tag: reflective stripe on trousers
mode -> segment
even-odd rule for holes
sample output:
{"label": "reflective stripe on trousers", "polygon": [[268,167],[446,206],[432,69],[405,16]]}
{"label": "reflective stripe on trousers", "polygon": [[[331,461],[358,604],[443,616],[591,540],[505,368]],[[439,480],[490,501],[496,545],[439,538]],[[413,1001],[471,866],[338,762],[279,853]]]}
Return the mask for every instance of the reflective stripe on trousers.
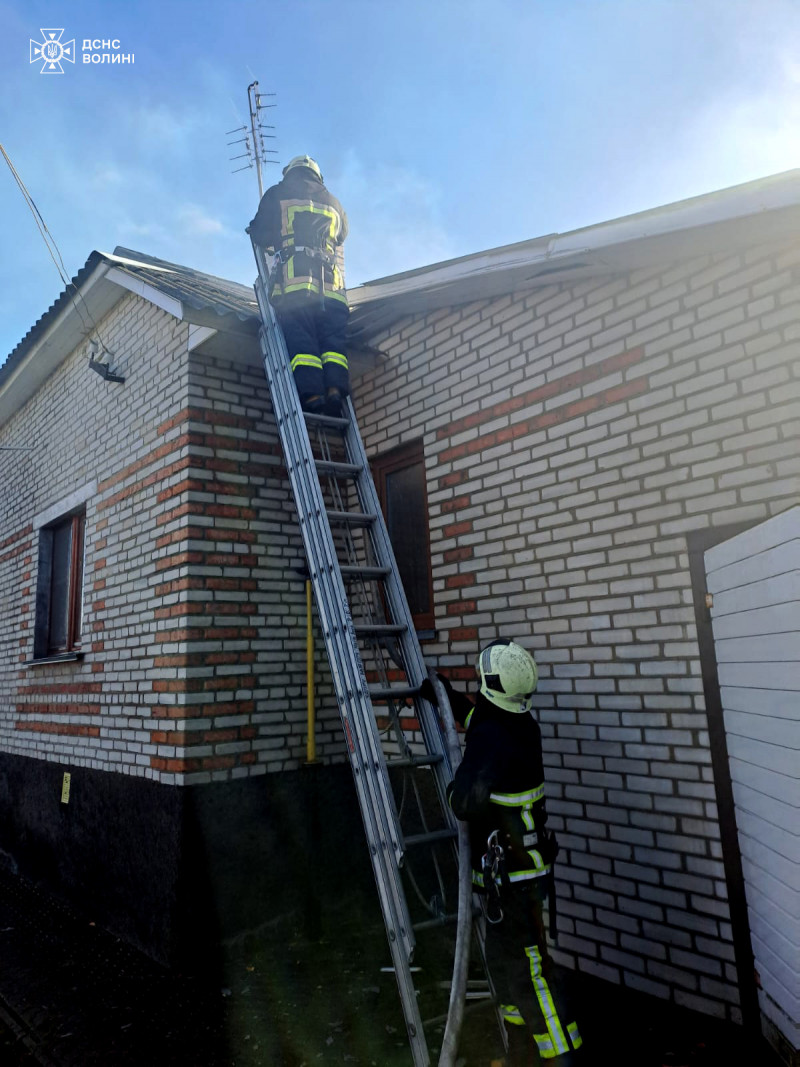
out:
{"label": "reflective stripe on trousers", "polygon": [[582,1041],[575,1021],[566,1025],[566,1033],[558,1014],[549,986],[542,972],[542,957],[538,946],[528,946],[525,950],[530,962],[531,981],[534,987],[541,1012],[547,1027],[546,1034],[533,1034],[541,1059],[552,1059],[581,1047]]}

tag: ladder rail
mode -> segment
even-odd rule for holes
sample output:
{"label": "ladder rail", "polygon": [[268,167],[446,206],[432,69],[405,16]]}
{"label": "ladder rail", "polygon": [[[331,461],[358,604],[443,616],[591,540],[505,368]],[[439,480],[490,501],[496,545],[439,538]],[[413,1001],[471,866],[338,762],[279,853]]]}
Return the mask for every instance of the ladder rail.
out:
{"label": "ladder rail", "polygon": [[[415,930],[438,923],[446,914],[444,883],[434,842],[459,842],[447,850],[458,865],[457,939],[450,1002],[439,1067],[453,1067],[463,1012],[473,923],[471,867],[467,826],[455,819],[445,791],[462,757],[445,687],[426,667],[350,397],[344,400],[342,417],[308,416],[302,412],[283,336],[267,294],[268,273],[264,252],[253,242],[259,277],[254,286],[261,318],[259,337],[265,368],[331,672],[350,762],[415,1067],[431,1067],[410,966],[415,948]],[[389,776],[388,763],[402,767],[427,766],[431,774],[444,827],[428,825],[416,779],[413,786],[423,833],[404,835]],[[421,846],[433,848],[432,859],[441,894],[441,910],[433,920],[412,924],[401,875],[407,846]],[[387,761],[371,696],[390,700],[390,713],[401,749],[401,758]],[[402,726],[402,705],[411,697],[426,754],[415,755]],[[359,637],[365,639],[379,684],[369,686]],[[328,429],[341,433],[346,463],[329,447]],[[474,928],[491,995],[494,991],[486,963],[481,923]],[[439,708],[421,696],[420,689],[427,677],[431,679]],[[406,677],[406,684],[390,685],[391,660]],[[315,456],[309,429],[316,428],[316,443],[323,457]],[[331,526],[344,531],[344,546],[335,540]],[[364,530],[363,540],[355,541],[352,530]],[[347,511],[349,502],[357,500],[359,511]],[[505,1044],[505,1032],[498,1008],[498,1024]]]}
{"label": "ladder rail", "polygon": [[[369,699],[367,683],[360,658],[351,654],[355,635],[346,595],[334,554],[321,493],[315,493],[316,479],[302,477],[302,465],[308,468],[311,458],[309,449],[299,469],[296,461],[290,458],[287,462],[290,481],[301,511],[300,525],[324,636],[335,650],[331,665],[337,694],[346,694],[341,706],[349,752],[360,754],[361,766],[355,769],[360,772],[367,764],[375,770],[380,789],[380,810],[384,811],[386,835],[398,860],[402,857],[402,837],[388,780],[381,772],[382,755],[376,730],[366,730],[361,717],[353,714],[351,704],[360,697]],[[298,428],[296,412],[287,416],[296,424],[285,428],[295,437],[294,445],[302,445],[304,426]],[[283,382],[277,377],[270,382],[277,396],[284,401],[286,385],[294,390],[294,382]],[[320,567],[312,561],[324,561]],[[311,522],[306,516],[314,516]]]}
{"label": "ladder rail", "polygon": [[[355,630],[338,562],[308,433],[300,408],[283,337],[267,296],[265,280],[268,276],[263,251],[253,242],[259,278],[254,287],[262,320],[259,339],[293,495],[297,504],[302,539],[334,681],[334,686],[384,919],[415,1067],[429,1067],[430,1061],[410,968],[416,942],[400,877],[403,854],[402,837]],[[347,402],[351,427],[354,422],[353,409]]]}
{"label": "ladder rail", "polygon": [[[320,494],[314,493],[315,479],[301,477],[303,464],[308,467],[310,456],[305,456],[300,468],[293,458],[287,460],[290,481],[301,511],[300,526],[309,562],[323,634],[336,650],[331,667],[335,677],[340,676],[336,691],[345,694],[342,709],[349,751],[360,756],[362,766],[371,765],[376,771],[380,784],[380,808],[385,814],[386,834],[396,855],[402,855],[402,837],[395,813],[388,780],[381,773],[382,757],[376,731],[366,731],[360,718],[352,713],[351,703],[360,696],[369,697],[360,659],[352,655],[353,626],[345,591],[332,550],[330,537],[325,537],[327,521]],[[281,382],[277,376],[269,382],[279,400],[285,400],[286,385],[294,389],[293,381]],[[294,444],[302,445],[303,435],[296,426],[285,427],[295,438]],[[313,516],[315,521],[310,521],[304,516]],[[295,414],[293,422],[300,421]],[[321,567],[315,561],[323,560]],[[337,619],[336,604],[339,608]]]}
{"label": "ladder rail", "polygon": [[[369,463],[357,425],[351,403],[347,398],[349,424],[345,434],[345,443],[348,457],[362,467],[356,482],[361,511],[376,514],[377,518],[370,530],[376,557],[382,566],[390,567],[384,582],[384,589],[391,617],[396,624],[404,626],[405,631],[399,638],[408,677],[418,686],[427,676],[427,670],[416,634],[412,617],[400,578],[398,568],[375,486],[369,471]],[[440,805],[454,829],[457,824],[447,802],[445,790],[454,773],[438,714],[428,701],[415,696],[414,703],[427,751],[441,755],[443,760],[434,771]]]}

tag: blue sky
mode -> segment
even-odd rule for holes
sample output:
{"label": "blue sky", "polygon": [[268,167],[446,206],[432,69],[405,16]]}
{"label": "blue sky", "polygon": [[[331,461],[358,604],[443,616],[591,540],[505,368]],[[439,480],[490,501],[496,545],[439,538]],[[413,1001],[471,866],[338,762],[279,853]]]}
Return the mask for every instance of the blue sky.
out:
{"label": "blue sky", "polygon": [[[64,2],[0,0],[1,139],[56,239],[71,276],[94,249],[111,251],[117,243],[250,284],[255,273],[245,227],[258,205],[254,172],[232,174],[225,133],[246,120],[247,84],[256,78],[262,92],[276,92],[277,108],[264,114],[276,124],[278,160],[306,151],[318,158],[330,189],[345,203],[352,231],[346,247],[348,284],[547,233],[564,231],[800,166],[800,1],[792,0],[317,0]],[[0,160],[0,363],[63,288],[11,175]],[[42,75],[29,61],[29,43],[44,28],[64,28],[63,41],[75,38],[78,60],[61,75]],[[82,64],[82,39],[119,39],[121,52],[136,57],[131,65]]]}

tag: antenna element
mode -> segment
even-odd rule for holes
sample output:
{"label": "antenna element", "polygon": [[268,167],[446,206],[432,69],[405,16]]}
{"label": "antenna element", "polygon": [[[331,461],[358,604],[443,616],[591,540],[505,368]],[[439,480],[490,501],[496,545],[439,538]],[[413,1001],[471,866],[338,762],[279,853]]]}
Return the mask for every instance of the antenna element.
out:
{"label": "antenna element", "polygon": [[276,103],[262,103],[266,97],[275,97],[275,93],[262,94],[258,92],[258,81],[254,81],[248,87],[248,99],[250,126],[244,125],[227,132],[226,137],[238,134],[243,135],[228,143],[229,147],[244,145],[244,151],[230,158],[231,163],[244,159],[248,161],[231,172],[236,173],[245,170],[255,168],[258,183],[259,199],[263,195],[262,165],[269,163],[278,163],[276,159],[267,158],[278,154],[277,150],[266,148],[265,139],[275,139],[276,135],[265,131],[275,129],[275,125],[267,125],[260,121],[260,111],[278,106]]}

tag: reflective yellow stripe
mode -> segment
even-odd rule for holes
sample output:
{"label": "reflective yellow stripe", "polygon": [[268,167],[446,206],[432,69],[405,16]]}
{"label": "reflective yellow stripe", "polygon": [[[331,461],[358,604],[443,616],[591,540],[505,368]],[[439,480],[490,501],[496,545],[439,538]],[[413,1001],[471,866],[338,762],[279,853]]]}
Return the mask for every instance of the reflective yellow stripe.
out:
{"label": "reflective yellow stripe", "polygon": [[572,1042],[573,1046],[576,1050],[580,1048],[583,1042],[576,1023],[572,1022],[567,1025],[567,1031]]}
{"label": "reflective yellow stripe", "polygon": [[348,367],[348,362],[346,356],[342,354],[334,352],[324,352],[322,355],[322,363],[334,363],[343,366],[346,370]]}
{"label": "reflective yellow stripe", "polygon": [[518,1008],[514,1005],[501,1005],[501,1009],[504,1021],[510,1025],[519,1026],[524,1026],[525,1022]]}
{"label": "reflective yellow stripe", "polygon": [[[319,285],[308,279],[304,281],[294,282],[275,289],[274,292],[279,292],[283,294],[295,291],[305,290],[319,295]],[[325,289],[325,301],[332,299],[337,300],[347,305],[347,297],[346,293],[328,289]]]}
{"label": "reflective yellow stripe", "polygon": [[307,366],[322,370],[322,362],[319,356],[308,354],[296,354],[291,360],[291,368],[293,372],[299,366]]}
{"label": "reflective yellow stripe", "polygon": [[529,946],[524,949],[529,958],[531,978],[544,1019],[554,1046],[554,1052],[546,1058],[570,1052],[569,1044],[559,1019],[547,982],[542,974],[541,963],[541,953],[537,946]]}
{"label": "reflective yellow stripe", "polygon": [[[341,230],[341,218],[334,208],[317,204],[312,201],[295,201],[282,202],[283,220],[283,231],[286,236],[293,237],[295,233],[295,219],[297,215],[305,213],[322,216],[328,220],[328,232],[325,251],[332,256],[335,254],[335,241]],[[291,253],[285,263],[287,284],[282,291],[287,292],[304,289],[318,294],[320,288],[313,275],[296,276],[295,271],[295,253]],[[330,266],[332,274],[332,289],[325,292],[325,296],[347,303],[346,293],[336,290],[341,289],[342,283],[341,275],[335,263]],[[321,275],[324,283],[325,265],[321,265]]]}
{"label": "reflective yellow stripe", "polygon": [[347,304],[347,297],[346,293],[342,291],[338,291],[334,289],[331,290],[325,289],[325,300],[333,299],[338,300],[346,304]]}
{"label": "reflective yellow stripe", "polygon": [[542,1059],[554,1058],[557,1054],[552,1041],[547,1034],[534,1034],[534,1039],[538,1050]]}
{"label": "reflective yellow stripe", "polygon": [[282,286],[282,292],[285,293],[302,290],[307,290],[315,293],[319,293],[319,286],[312,281],[308,280],[293,283]]}
{"label": "reflective yellow stripe", "polygon": [[328,218],[329,237],[331,242],[335,239],[337,230],[340,225],[340,217],[334,208],[321,205],[309,201],[284,201],[285,217],[286,223],[285,228],[287,236],[293,236],[295,218],[296,214],[307,213],[321,215]]}
{"label": "reflective yellow stripe", "polygon": [[[327,234],[324,234],[325,251],[331,256],[335,255],[336,243],[343,231],[343,222],[335,208],[315,203],[313,200],[295,199],[281,202],[282,222],[282,234],[284,238],[294,238],[296,217],[304,213],[323,217],[327,222]],[[289,245],[290,252],[282,268],[287,285],[276,284],[270,291],[280,296],[290,292],[305,291],[318,294],[320,290],[318,272],[314,271],[301,276],[295,274],[295,254],[291,252],[292,241]],[[333,289],[325,291],[325,299],[335,299],[347,304],[347,297],[343,287],[343,280],[336,264],[330,265]],[[324,265],[321,271],[324,279]]]}
{"label": "reflective yellow stripe", "polygon": [[522,807],[536,803],[544,798],[544,783],[534,789],[515,794],[495,793],[490,794],[490,801],[501,806],[518,807]]}
{"label": "reflective yellow stripe", "polygon": [[[507,873],[506,876],[509,882],[516,883],[540,878],[549,873],[551,868],[549,864],[540,870],[524,870]],[[484,887],[484,881],[482,873],[473,869],[472,872],[472,884],[482,887]]]}
{"label": "reflective yellow stripe", "polygon": [[542,864],[540,867],[512,872],[508,875],[510,882],[516,882],[538,878],[550,872],[551,866]]}
{"label": "reflective yellow stripe", "polygon": [[474,708],[470,710],[465,719],[464,726],[465,730],[469,725],[469,724],[474,712]]}

